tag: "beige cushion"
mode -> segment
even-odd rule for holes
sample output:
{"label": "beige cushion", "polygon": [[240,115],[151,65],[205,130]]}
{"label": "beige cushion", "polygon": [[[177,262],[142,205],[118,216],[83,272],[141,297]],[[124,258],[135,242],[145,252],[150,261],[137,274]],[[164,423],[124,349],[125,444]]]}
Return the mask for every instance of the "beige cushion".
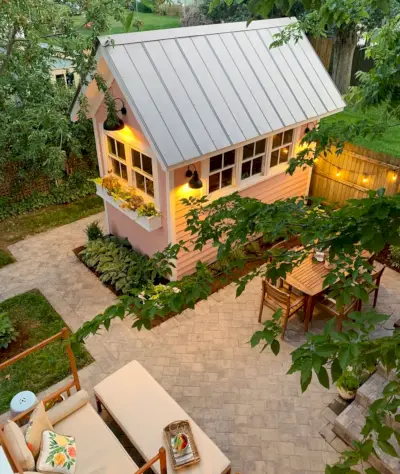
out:
{"label": "beige cushion", "polygon": [[[217,446],[137,361],[133,361],[105,379],[94,388],[95,393],[103,404],[144,458],[148,460],[155,456],[161,446],[166,445],[163,429],[170,423],[177,420],[189,420],[197,447],[202,460],[199,464],[189,467],[190,474],[198,474],[202,473],[219,474],[228,472],[230,468],[230,462]],[[169,456],[167,456],[167,466],[170,473],[174,472]],[[160,466],[156,462],[153,469],[160,473]]]}
{"label": "beige cushion", "polygon": [[53,426],[57,423],[64,419],[87,403],[89,399],[88,393],[84,390],[80,390],[62,402],[57,404],[47,411],[47,414],[50,422]]}
{"label": "beige cushion", "polygon": [[76,441],[77,457],[75,474],[132,474],[136,472],[138,468],[115,436],[94,409],[90,403],[86,404],[66,418],[54,425],[55,432],[66,434],[74,437]]}
{"label": "beige cushion", "polygon": [[21,430],[15,422],[8,420],[4,426],[3,434],[9,451],[12,456],[18,463],[23,470],[29,471],[33,471],[35,468],[35,461],[33,455],[29,449],[25,441],[24,436]]}
{"label": "beige cushion", "polygon": [[32,453],[35,458],[38,456],[40,449],[42,438],[42,433],[46,430],[52,430],[53,427],[48,418],[43,402],[40,402],[36,407],[32,413],[29,420],[25,436],[25,440],[28,447]]}
{"label": "beige cushion", "polygon": [[43,436],[40,454],[37,461],[36,468],[37,472],[44,473],[73,474],[75,473],[76,460],[76,443],[74,437],[59,434],[53,431],[47,430],[43,432]]}

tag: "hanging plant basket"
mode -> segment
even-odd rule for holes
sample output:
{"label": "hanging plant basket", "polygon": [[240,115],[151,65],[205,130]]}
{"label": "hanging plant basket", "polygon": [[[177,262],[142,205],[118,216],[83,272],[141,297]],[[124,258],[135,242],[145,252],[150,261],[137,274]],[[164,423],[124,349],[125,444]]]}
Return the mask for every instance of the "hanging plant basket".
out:
{"label": "hanging plant basket", "polygon": [[124,128],[124,122],[120,119],[118,119],[118,123],[109,123],[108,120],[105,121],[103,126],[104,130],[110,131],[114,131],[121,130]]}

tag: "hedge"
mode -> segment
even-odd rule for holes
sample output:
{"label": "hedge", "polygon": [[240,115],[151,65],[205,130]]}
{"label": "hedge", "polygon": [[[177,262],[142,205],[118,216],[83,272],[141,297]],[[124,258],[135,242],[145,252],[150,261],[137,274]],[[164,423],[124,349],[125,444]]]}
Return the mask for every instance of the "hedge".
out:
{"label": "hedge", "polygon": [[48,206],[56,204],[67,204],[78,200],[84,197],[95,193],[96,190],[95,185],[90,179],[96,177],[95,173],[77,171],[62,183],[53,187],[49,192],[45,193],[35,192],[28,197],[18,201],[14,201],[12,197],[0,197],[0,221],[15,216],[19,215]]}

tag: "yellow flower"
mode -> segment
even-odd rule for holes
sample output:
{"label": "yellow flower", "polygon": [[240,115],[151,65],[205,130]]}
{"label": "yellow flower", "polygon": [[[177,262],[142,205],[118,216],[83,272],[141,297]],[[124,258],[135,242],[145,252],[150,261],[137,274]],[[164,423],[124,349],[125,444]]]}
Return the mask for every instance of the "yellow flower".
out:
{"label": "yellow flower", "polygon": [[60,453],[57,453],[54,457],[54,462],[56,465],[61,466],[65,463],[66,458],[64,454]]}
{"label": "yellow flower", "polygon": [[67,438],[63,436],[57,435],[55,438],[55,440],[59,446],[64,446],[69,443]]}

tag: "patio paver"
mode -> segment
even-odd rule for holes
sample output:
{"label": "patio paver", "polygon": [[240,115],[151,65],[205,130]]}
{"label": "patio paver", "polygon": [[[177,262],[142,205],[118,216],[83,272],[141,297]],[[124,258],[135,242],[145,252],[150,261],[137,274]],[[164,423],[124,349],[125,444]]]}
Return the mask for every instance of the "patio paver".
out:
{"label": "patio paver", "polygon": [[[251,336],[260,326],[257,322],[260,293],[260,280],[252,281],[240,298],[235,299],[235,287],[231,285],[197,305],[194,310],[188,310],[151,331],[138,331],[131,329],[132,320],[114,321],[109,331],[88,339],[87,347],[96,362],[80,371],[82,385],[90,392],[95,384],[131,360],[137,359],[196,421],[232,461],[232,472],[273,474],[277,473],[294,474],[323,473],[325,464],[334,462],[339,458],[335,448],[343,445],[330,432],[332,415],[327,407],[335,399],[335,389],[327,391],[314,380],[305,394],[301,394],[298,375],[285,375],[290,365],[290,352],[303,341],[301,322],[290,322],[279,356],[275,357],[269,350],[260,353],[258,349],[251,349],[248,343]],[[18,261],[0,270],[0,301],[37,287],[41,291],[73,330],[112,304],[116,297],[97,278],[76,259],[71,250],[85,243],[84,229],[89,222],[104,217],[99,214],[18,242],[9,248]],[[387,268],[382,281],[378,309],[392,315],[390,321],[377,330],[379,334],[389,334],[400,313],[400,275]],[[313,330],[318,331],[323,322],[313,324]],[[272,313],[265,307],[264,318]]]}

